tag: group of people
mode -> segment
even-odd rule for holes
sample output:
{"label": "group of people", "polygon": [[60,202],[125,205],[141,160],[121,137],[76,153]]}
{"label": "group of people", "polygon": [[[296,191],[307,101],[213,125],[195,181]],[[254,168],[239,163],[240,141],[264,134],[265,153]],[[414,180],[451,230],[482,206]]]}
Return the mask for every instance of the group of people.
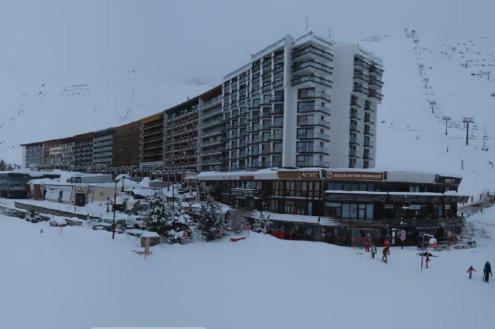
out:
{"label": "group of people", "polygon": [[[388,261],[388,257],[390,254],[390,243],[387,238],[384,242],[384,246],[382,254],[382,261],[385,263],[389,262]],[[366,241],[364,246],[365,248],[365,252],[370,252],[371,254],[371,258],[374,259],[376,254],[377,254],[377,247],[372,243],[368,241]]]}
{"label": "group of people", "polygon": [[[382,253],[382,261],[387,264],[388,261],[388,257],[390,254],[390,241],[387,239],[384,240],[384,245]],[[364,248],[366,253],[370,252],[372,260],[377,253],[377,247],[369,240],[365,242]],[[489,280],[492,275],[491,265],[489,261],[487,261],[484,266],[483,273],[483,281],[489,283]],[[431,258],[432,254],[427,251],[419,255],[424,256],[426,267],[427,269]],[[472,266],[470,266],[467,271],[469,275],[469,279],[472,279],[473,272],[476,272],[476,269]]]}
{"label": "group of people", "polygon": [[[487,283],[489,283],[490,276],[492,276],[491,264],[487,261],[485,264],[483,271],[483,281]],[[472,265],[468,268],[467,272],[469,275],[469,279],[472,279],[473,272],[476,272],[476,270]]]}

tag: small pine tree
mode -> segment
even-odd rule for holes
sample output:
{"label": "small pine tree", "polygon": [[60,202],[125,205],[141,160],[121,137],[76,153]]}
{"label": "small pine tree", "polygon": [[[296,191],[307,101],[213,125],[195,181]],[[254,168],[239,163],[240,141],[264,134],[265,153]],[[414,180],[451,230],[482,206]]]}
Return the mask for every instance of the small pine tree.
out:
{"label": "small pine tree", "polygon": [[221,238],[224,234],[224,227],[225,223],[223,215],[220,208],[211,197],[208,197],[206,201],[201,204],[200,219],[198,224],[198,228],[201,233],[203,238],[207,241],[209,241]]}
{"label": "small pine tree", "polygon": [[193,239],[194,231],[194,227],[190,217],[183,209],[180,204],[177,205],[169,206],[167,214],[168,215],[166,220],[167,230],[165,236],[168,242],[173,243],[185,243]]}
{"label": "small pine tree", "polygon": [[156,232],[165,237],[168,243],[183,243],[189,240],[193,237],[193,229],[192,222],[189,216],[185,213],[180,205],[170,205],[165,203],[159,196],[151,201],[149,210],[145,222],[148,230]]}
{"label": "small pine tree", "polygon": [[167,231],[167,227],[166,220],[168,216],[167,214],[168,210],[165,204],[162,199],[158,197],[151,200],[148,212],[145,220],[146,228],[151,231],[156,232],[161,235],[164,235]]}

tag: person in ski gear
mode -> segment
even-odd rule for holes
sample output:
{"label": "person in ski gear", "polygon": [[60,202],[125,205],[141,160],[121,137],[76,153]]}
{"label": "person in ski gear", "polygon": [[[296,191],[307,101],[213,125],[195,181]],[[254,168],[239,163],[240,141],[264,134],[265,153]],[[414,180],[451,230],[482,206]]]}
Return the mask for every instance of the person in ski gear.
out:
{"label": "person in ski gear", "polygon": [[487,283],[489,282],[489,278],[492,274],[490,261],[489,263],[488,260],[485,264],[484,269],[484,277],[483,281],[487,282]]}
{"label": "person in ski gear", "polygon": [[476,272],[476,271],[472,265],[468,268],[467,273],[469,273],[469,279],[472,279],[472,273],[475,272]]}
{"label": "person in ski gear", "polygon": [[388,262],[389,248],[389,246],[387,246],[383,248],[383,251],[382,260],[385,264],[386,263]]}
{"label": "person in ski gear", "polygon": [[430,254],[428,253],[426,253],[425,264],[427,270],[428,268],[429,262],[431,261],[430,258]]}
{"label": "person in ski gear", "polygon": [[365,252],[369,252],[370,248],[370,244],[367,240],[364,245],[365,249]]}
{"label": "person in ski gear", "polygon": [[371,255],[372,259],[374,259],[377,252],[377,249],[375,245],[373,243],[371,246]]}

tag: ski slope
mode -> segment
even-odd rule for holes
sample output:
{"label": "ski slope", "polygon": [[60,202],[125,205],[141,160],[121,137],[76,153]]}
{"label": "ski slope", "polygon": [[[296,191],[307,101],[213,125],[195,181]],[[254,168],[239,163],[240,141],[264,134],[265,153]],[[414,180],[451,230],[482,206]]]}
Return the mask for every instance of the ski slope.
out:
{"label": "ski slope", "polygon": [[[373,51],[383,58],[385,70],[384,79],[384,99],[378,110],[377,143],[377,167],[410,169],[449,173],[464,176],[460,192],[476,196],[484,190],[495,191],[495,137],[495,97],[490,96],[495,90],[495,40],[482,37],[459,37],[448,35],[437,35],[419,30],[416,33],[418,43],[405,31],[398,31],[385,35],[366,39],[361,43],[364,47]],[[465,145],[466,131],[462,122],[463,117],[473,117],[474,123],[471,127],[469,146]],[[486,126],[488,138],[486,142],[489,151],[482,151],[483,143],[483,131]],[[489,81],[485,75],[482,79],[475,74],[480,71],[492,72]],[[452,120],[448,122],[448,133],[446,137],[444,116],[450,116]],[[431,102],[436,103],[432,113]],[[461,66],[468,61],[468,67]]]}
{"label": "ski slope", "polygon": [[[494,210],[472,218],[479,230],[478,249],[436,252],[429,269],[420,271],[420,259],[415,248],[392,248],[389,265],[373,259],[360,250],[321,243],[278,240],[270,236],[251,233],[247,240],[233,243],[227,239],[214,243],[197,243],[181,246],[160,245],[152,248],[153,253],[147,260],[131,251],[137,244],[137,239],[121,234],[112,242],[110,232],[94,231],[87,227],[52,228],[45,224],[34,224],[0,215],[0,260],[2,268],[0,275],[0,328],[85,329],[95,326],[203,326],[209,329],[288,328],[319,328],[323,327],[356,328],[372,327],[413,329],[418,327],[460,329],[488,329],[495,320],[492,310],[495,299],[495,283],[481,283],[481,270],[486,259],[495,262],[494,228],[490,220],[495,214]],[[471,264],[479,271],[468,281],[466,270]]]}

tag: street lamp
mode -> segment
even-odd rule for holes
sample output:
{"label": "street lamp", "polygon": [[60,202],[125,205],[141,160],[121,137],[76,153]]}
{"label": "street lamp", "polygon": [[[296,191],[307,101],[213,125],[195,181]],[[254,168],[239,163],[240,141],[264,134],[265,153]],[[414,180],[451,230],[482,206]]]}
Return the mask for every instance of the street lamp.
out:
{"label": "street lamp", "polygon": [[119,179],[116,179],[114,183],[115,184],[114,189],[114,196],[113,211],[112,230],[112,239],[116,238],[115,237],[115,233],[116,225],[115,220],[116,222],[116,206],[117,190],[117,186],[118,182],[122,180],[122,191],[124,191],[124,180],[127,178],[123,176]]}
{"label": "street lamp", "polygon": [[118,180],[115,180],[114,198],[113,209],[113,213],[112,230],[112,241],[115,237],[115,230],[116,226],[115,222],[116,216],[116,204],[117,190],[117,186]]}

